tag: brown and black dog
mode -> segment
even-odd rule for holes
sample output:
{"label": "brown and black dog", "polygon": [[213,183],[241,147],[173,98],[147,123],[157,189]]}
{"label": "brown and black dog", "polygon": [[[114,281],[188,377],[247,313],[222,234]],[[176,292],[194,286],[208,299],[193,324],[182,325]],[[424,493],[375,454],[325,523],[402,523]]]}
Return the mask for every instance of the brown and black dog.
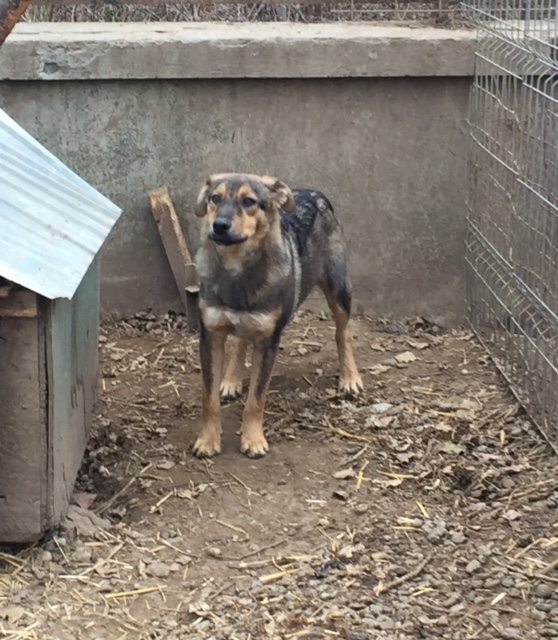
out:
{"label": "brown and black dog", "polygon": [[[348,328],[351,308],[351,287],[341,227],[328,199],[321,192],[305,189],[290,190],[288,186],[274,177],[245,174],[218,174],[210,177],[201,190],[195,209],[196,216],[203,217],[200,248],[196,257],[200,283],[200,354],[203,385],[202,425],[193,449],[197,457],[211,456],[221,451],[221,397],[234,397],[242,392],[246,353],[249,343],[253,345],[250,385],[241,426],[241,451],[251,457],[262,457],[269,451],[263,428],[264,408],[273,366],[283,330],[295,311],[317,284],[322,289],[335,320],[337,345],[340,367],[340,391],[355,395],[362,390],[362,382],[354,359],[351,334]],[[235,336],[231,359],[223,376],[225,342],[229,335]]]}

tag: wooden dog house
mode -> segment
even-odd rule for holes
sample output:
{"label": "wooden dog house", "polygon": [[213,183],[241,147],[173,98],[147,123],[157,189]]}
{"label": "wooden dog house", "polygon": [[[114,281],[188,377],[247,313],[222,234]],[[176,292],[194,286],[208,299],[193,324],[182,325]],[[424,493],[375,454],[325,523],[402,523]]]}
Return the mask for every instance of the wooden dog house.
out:
{"label": "wooden dog house", "polygon": [[81,462],[92,418],[98,382],[99,271],[98,253],[122,211],[75,174],[0,110],[0,493],[0,542],[27,542],[39,537],[50,528],[58,525],[64,516]]}

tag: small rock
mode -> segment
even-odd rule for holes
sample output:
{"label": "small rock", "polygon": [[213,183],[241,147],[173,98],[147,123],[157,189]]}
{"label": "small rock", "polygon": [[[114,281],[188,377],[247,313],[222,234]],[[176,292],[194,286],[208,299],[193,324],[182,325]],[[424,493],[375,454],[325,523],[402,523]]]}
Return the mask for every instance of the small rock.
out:
{"label": "small rock", "polygon": [[360,503],[355,506],[355,512],[358,514],[364,514],[368,509],[368,505],[365,503]]}
{"label": "small rock", "polygon": [[387,333],[393,334],[396,335],[408,335],[408,331],[401,325],[397,324],[393,324],[388,326],[383,330]]}
{"label": "small rock", "polygon": [[382,364],[393,367],[396,367],[398,364],[397,360],[396,360],[393,358],[389,358],[385,360],[384,360]]}
{"label": "small rock", "polygon": [[347,469],[342,469],[334,473],[333,476],[336,479],[347,479],[354,478],[356,475],[354,469],[350,468],[345,468]]}
{"label": "small rock", "polygon": [[503,514],[503,517],[509,521],[513,521],[521,517],[521,513],[519,511],[512,509],[510,509]]}
{"label": "small rock", "polygon": [[146,573],[152,576],[162,578],[168,577],[170,573],[170,567],[162,562],[155,562],[151,564],[146,568]]}
{"label": "small rock", "polygon": [[41,554],[40,560],[42,565],[50,564],[50,562],[52,562],[53,557],[51,552],[47,550]]}
{"label": "small rock", "polygon": [[222,550],[216,547],[212,547],[208,549],[207,550],[207,554],[212,557],[216,558],[220,558],[222,555]]}
{"label": "small rock", "polygon": [[402,353],[400,353],[395,356],[395,360],[396,359],[398,363],[408,363],[413,362],[418,359],[417,358],[412,352],[408,351]]}
{"label": "small rock", "polygon": [[72,555],[72,560],[77,563],[87,563],[91,561],[92,551],[90,548],[83,546],[76,548]]}
{"label": "small rock", "polygon": [[451,541],[455,544],[460,544],[465,543],[466,539],[465,535],[461,532],[454,532],[451,537]]}
{"label": "small rock", "polygon": [[[532,619],[538,621],[543,621],[547,619],[547,614],[545,611],[541,611],[535,608],[531,610],[531,614],[530,614]],[[547,604],[545,603],[540,603],[543,604]]]}
{"label": "small rock", "polygon": [[547,599],[552,597],[554,593],[554,589],[547,584],[541,582],[534,588],[533,592],[536,597]]}
{"label": "small rock", "polygon": [[500,633],[500,637],[506,639],[513,639],[518,638],[520,637],[520,633],[518,629],[511,627],[505,627]]}
{"label": "small rock", "polygon": [[446,534],[446,525],[443,521],[434,526],[429,532],[427,536],[428,540],[433,543],[440,542]]}
{"label": "small rock", "polygon": [[67,510],[64,526],[65,530],[73,530],[77,535],[85,537],[92,537],[96,535],[100,529],[107,529],[112,525],[109,521],[96,515],[94,512],[74,505],[70,505]]}
{"label": "small rock", "polygon": [[519,618],[512,618],[510,621],[510,626],[514,628],[518,628],[522,626],[523,624],[523,620]]}
{"label": "small rock", "polygon": [[494,622],[498,621],[498,620],[500,616],[500,612],[497,610],[491,609],[489,609],[485,611],[485,616],[490,619]]}
{"label": "small rock", "polygon": [[389,403],[377,403],[370,406],[373,413],[378,414],[384,413],[385,412],[389,410],[393,405]]}
{"label": "small rock", "polygon": [[535,603],[535,608],[541,612],[549,612],[552,608],[552,603],[550,602],[540,601]]}
{"label": "small rock", "polygon": [[442,606],[445,608],[449,608],[458,603],[461,598],[461,594],[458,592],[451,592],[448,596],[446,600],[442,602]]}
{"label": "small rock", "polygon": [[483,586],[487,589],[492,589],[500,585],[501,581],[499,578],[487,578],[484,582]]}
{"label": "small rock", "polygon": [[206,629],[211,626],[211,621],[206,619],[205,619],[194,625],[197,631],[198,630],[202,631]]}
{"label": "small rock", "polygon": [[335,490],[332,495],[339,500],[343,501],[347,501],[349,497],[349,493],[345,490],[340,488],[340,489]]}
{"label": "small rock", "polygon": [[467,564],[466,569],[465,569],[467,573],[471,574],[480,569],[481,567],[481,563],[476,559],[474,559]]}
{"label": "small rock", "polygon": [[387,616],[383,615],[382,615],[378,617],[377,623],[380,629],[384,631],[390,630],[394,628],[395,626],[393,619]]}

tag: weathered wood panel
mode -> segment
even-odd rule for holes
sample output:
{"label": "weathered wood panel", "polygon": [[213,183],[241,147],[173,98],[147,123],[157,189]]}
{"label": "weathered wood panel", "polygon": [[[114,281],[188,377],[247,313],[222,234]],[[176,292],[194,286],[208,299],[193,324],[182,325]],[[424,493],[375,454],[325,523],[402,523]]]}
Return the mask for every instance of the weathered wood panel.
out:
{"label": "weathered wood panel", "polygon": [[97,392],[98,364],[99,282],[98,263],[96,259],[89,269],[72,300],[55,300],[52,304],[47,342],[49,427],[51,450],[49,476],[52,489],[49,502],[50,527],[57,525],[66,510],[81,463],[92,419]]}
{"label": "weathered wood panel", "polygon": [[31,314],[27,317],[10,317],[10,309],[31,309],[36,306],[35,295],[27,292],[27,296],[13,294],[0,301],[0,307],[9,317],[0,317],[0,542],[26,542],[37,538],[41,535],[44,518],[44,492],[47,488],[46,481],[47,428],[41,411],[40,374],[40,336],[37,318]]}

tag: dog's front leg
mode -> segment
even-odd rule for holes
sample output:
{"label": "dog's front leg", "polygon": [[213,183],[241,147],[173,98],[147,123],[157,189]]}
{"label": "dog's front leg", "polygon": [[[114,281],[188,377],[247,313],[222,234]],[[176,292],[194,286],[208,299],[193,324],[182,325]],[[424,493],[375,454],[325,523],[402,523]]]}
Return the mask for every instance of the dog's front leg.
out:
{"label": "dog's front leg", "polygon": [[201,428],[193,448],[194,454],[199,457],[209,457],[221,453],[221,438],[222,426],[220,392],[220,383],[222,375],[226,335],[222,332],[208,332],[206,327],[201,323],[199,348],[202,376],[202,409]]}
{"label": "dog's front leg", "polygon": [[229,363],[220,386],[222,399],[233,398],[242,395],[243,379],[245,372],[245,361],[248,344],[247,340],[233,337],[233,343]]}
{"label": "dog's front leg", "polygon": [[269,447],[264,435],[263,424],[265,404],[273,367],[279,345],[279,338],[272,338],[257,342],[254,346],[249,391],[243,415],[241,434],[241,452],[252,458],[264,456],[268,451]]}

